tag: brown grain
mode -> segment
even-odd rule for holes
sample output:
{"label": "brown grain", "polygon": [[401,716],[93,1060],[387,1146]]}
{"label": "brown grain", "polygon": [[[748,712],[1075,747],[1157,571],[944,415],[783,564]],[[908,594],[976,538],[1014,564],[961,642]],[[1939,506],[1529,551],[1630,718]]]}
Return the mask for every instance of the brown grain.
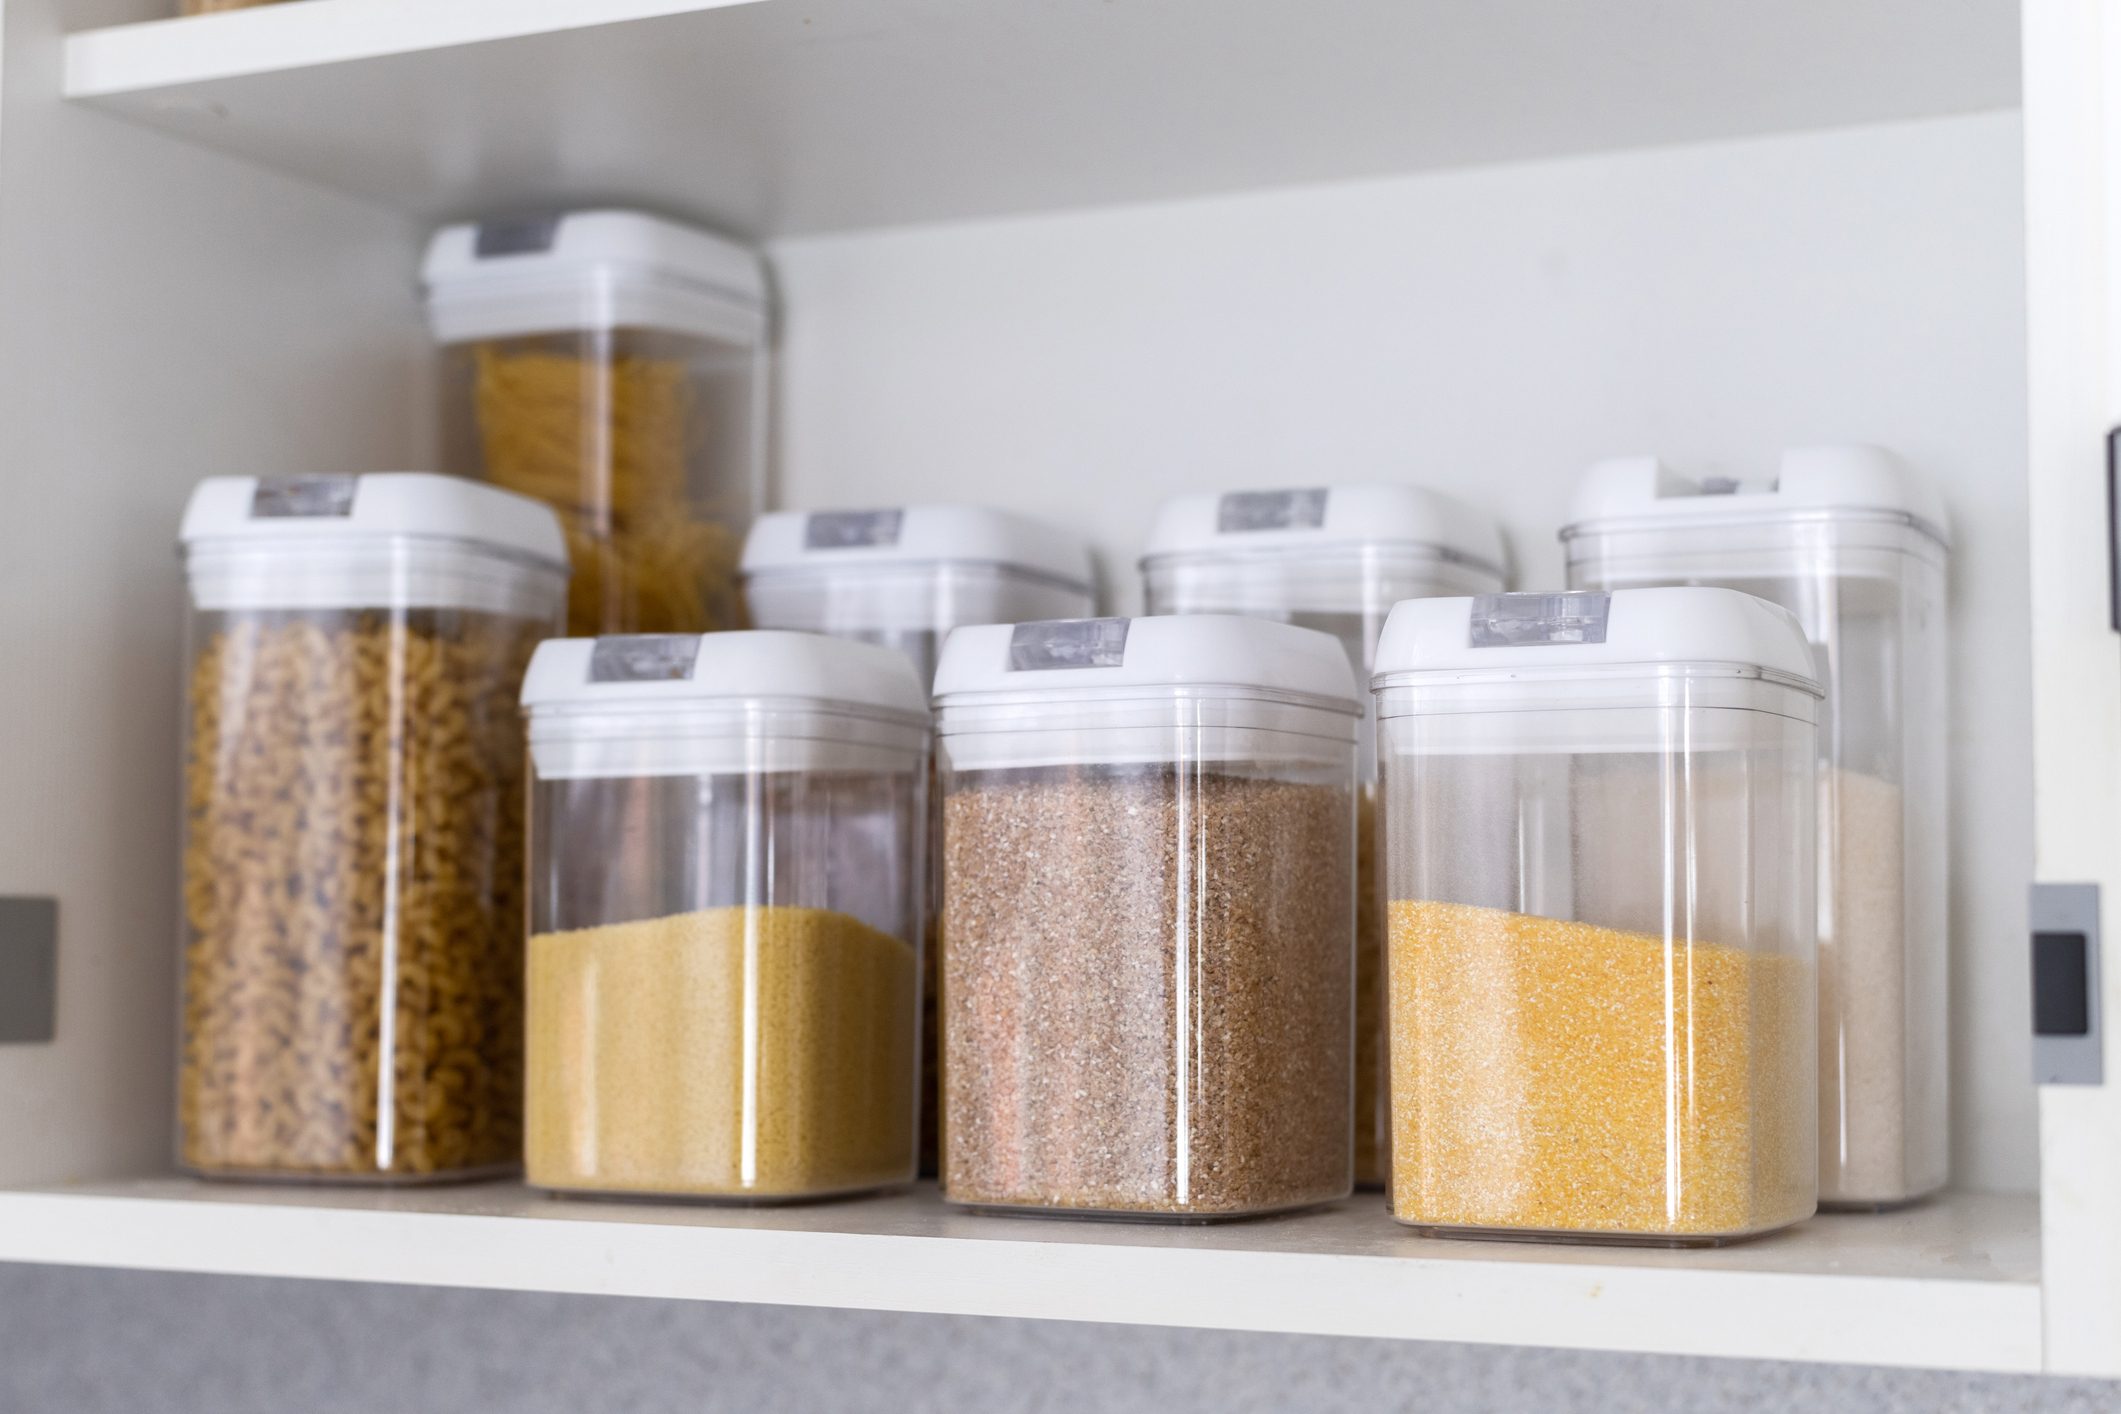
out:
{"label": "brown grain", "polygon": [[1367,787],[1358,795],[1356,937],[1354,981],[1355,1069],[1354,1172],[1356,1185],[1368,1188],[1386,1187],[1390,1172],[1390,1122],[1387,1069],[1384,922],[1381,883],[1376,874],[1378,820],[1374,787]]}
{"label": "brown grain", "polygon": [[959,782],[944,802],[945,1190],[959,1203],[1225,1217],[1340,1198],[1350,1190],[1353,826],[1347,789],[1156,767],[988,773]]}

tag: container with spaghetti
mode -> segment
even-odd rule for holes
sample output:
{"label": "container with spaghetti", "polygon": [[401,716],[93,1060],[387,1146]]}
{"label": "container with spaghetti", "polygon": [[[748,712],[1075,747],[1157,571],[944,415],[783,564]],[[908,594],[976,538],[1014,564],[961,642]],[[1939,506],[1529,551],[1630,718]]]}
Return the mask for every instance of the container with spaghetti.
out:
{"label": "container with spaghetti", "polygon": [[574,568],[568,615],[570,633],[697,632],[745,626],[737,566],[742,540],[762,494],[768,313],[764,273],[756,254],[709,234],[635,212],[590,211],[447,227],[430,244],[423,272],[431,332],[442,347],[444,456],[449,469],[543,501],[560,514]]}

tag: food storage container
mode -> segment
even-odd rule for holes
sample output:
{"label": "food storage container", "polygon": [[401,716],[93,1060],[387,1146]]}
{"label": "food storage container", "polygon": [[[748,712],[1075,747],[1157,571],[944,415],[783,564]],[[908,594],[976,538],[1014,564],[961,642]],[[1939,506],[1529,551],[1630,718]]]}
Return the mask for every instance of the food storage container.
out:
{"label": "food storage container", "polygon": [[630,211],[585,211],[447,227],[432,239],[423,268],[430,328],[442,351],[441,409],[447,469],[536,497],[559,512],[574,564],[567,628],[571,633],[694,632],[743,626],[737,557],[760,500],[764,465],[768,300],[761,263],[753,252],[701,231]]}
{"label": "food storage container", "polygon": [[[824,633],[895,648],[911,658],[923,684],[932,682],[943,637],[963,625],[1085,616],[1094,611],[1091,557],[1084,541],[1044,522],[983,506],[934,504],[882,509],[770,513],[758,519],[746,541],[743,564],[746,597],[757,626]],[[924,950],[921,1168],[924,1175],[937,1173],[939,1145],[937,958],[932,911],[939,898],[939,796],[932,796],[928,946]]]}
{"label": "food storage container", "polygon": [[529,1183],[548,1189],[765,1202],[855,1192],[912,1179],[915,1159],[916,1056],[929,739],[925,689],[899,653],[804,633],[759,632],[550,641],[539,649],[524,687],[532,760],[525,1165]]}
{"label": "food storage container", "polygon": [[1691,1244],[1737,1239],[1797,1222],[1815,1210],[1814,754],[1818,692],[1806,643],[1788,611],[1732,590],[1679,588],[1406,601],[1391,612],[1376,655],[1388,919],[1393,1215],[1425,1233]]}
{"label": "food storage container", "polygon": [[1093,610],[1092,567],[1086,542],[1054,526],[1006,511],[975,505],[931,504],[885,509],[771,513],[758,518],[745,543],[742,567],[747,604],[756,626],[823,633],[896,648],[912,659],[923,683],[932,682],[942,639],[957,626],[1085,616]]}
{"label": "food storage container", "polygon": [[1791,449],[1773,481],[1690,480],[1647,458],[1605,462],[1583,476],[1565,540],[1571,584],[1593,590],[1664,584],[1717,584],[1753,593],[1794,611],[1803,626],[1826,697],[1821,710],[1819,783],[1820,1148],[1822,1206],[1876,1208],[1920,1198],[1945,1186],[1948,1167],[1948,941],[1946,887],[1946,528],[1941,501],[1897,457],[1874,447],[1845,446]]}
{"label": "food storage container", "polygon": [[566,595],[565,543],[550,511],[530,500],[465,480],[411,473],[289,480],[210,478],[193,493],[181,530],[190,599],[184,797],[179,1163],[202,1175],[401,1181],[508,1171],[518,1162],[520,1134],[523,736],[513,701],[534,645],[557,626]]}
{"label": "food storage container", "polygon": [[[1156,519],[1142,565],[1148,613],[1235,613],[1293,623],[1329,633],[1340,641],[1361,681],[1366,682],[1380,629],[1391,606],[1402,599],[1498,592],[1506,588],[1506,549],[1494,519],[1451,497],[1410,485],[1352,484],[1342,486],[1187,495],[1167,502]],[[1359,740],[1355,1175],[1360,1186],[1383,1186],[1388,1174],[1389,1114],[1386,1106],[1381,896],[1375,870],[1375,732],[1366,721]]]}
{"label": "food storage container", "polygon": [[1287,625],[1221,615],[1076,620],[957,629],[946,642],[936,684],[943,805],[944,1195],[958,1205],[1208,1220],[1297,1207],[1346,1196],[1351,1188],[1355,687],[1345,655],[1329,636]]}

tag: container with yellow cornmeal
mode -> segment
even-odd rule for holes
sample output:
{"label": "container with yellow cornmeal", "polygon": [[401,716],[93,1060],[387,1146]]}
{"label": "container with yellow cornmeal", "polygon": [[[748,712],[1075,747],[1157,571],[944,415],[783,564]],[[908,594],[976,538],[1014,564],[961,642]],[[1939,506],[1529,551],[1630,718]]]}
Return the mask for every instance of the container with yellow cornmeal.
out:
{"label": "container with yellow cornmeal", "polygon": [[1669,947],[1657,936],[1459,904],[1397,900],[1390,904],[1389,933],[1393,1212],[1402,1223],[1464,1235],[1588,1236],[1694,1243],[1764,1231],[1810,1215],[1813,1156],[1811,1033],[1806,1012],[1814,977],[1802,960],[1698,941]]}
{"label": "container with yellow cornmeal", "polygon": [[551,1189],[762,1200],[826,1196],[906,1181],[913,1176],[917,962],[914,947],[841,912],[770,905],[722,908],[531,937],[528,959],[525,1162],[529,1183]]}

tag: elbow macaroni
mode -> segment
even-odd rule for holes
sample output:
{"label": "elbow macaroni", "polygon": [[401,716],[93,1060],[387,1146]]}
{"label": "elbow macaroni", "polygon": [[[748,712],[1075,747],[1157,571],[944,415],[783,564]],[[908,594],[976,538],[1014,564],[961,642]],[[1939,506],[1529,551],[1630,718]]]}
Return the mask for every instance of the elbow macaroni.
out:
{"label": "elbow macaroni", "polygon": [[514,693],[543,623],[456,610],[233,614],[214,619],[192,665],[186,770],[185,937],[179,1107],[182,1161],[197,1172],[350,1178],[419,1178],[502,1168],[517,1162],[520,1135],[523,749]]}

